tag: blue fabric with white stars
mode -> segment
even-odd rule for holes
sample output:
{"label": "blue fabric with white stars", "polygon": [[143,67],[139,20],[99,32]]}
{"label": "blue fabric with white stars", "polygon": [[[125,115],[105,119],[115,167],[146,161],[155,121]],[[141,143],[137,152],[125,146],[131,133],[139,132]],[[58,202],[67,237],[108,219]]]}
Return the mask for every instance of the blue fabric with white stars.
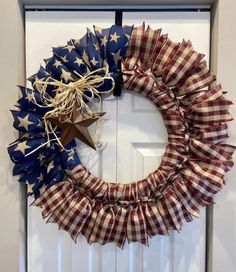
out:
{"label": "blue fabric with white stars", "polygon": [[[94,25],[94,33],[88,29],[85,35],[80,39],[71,39],[65,46],[55,47],[52,50],[53,54],[51,58],[45,60],[45,67],[41,66],[36,74],[32,75],[28,80],[32,83],[32,89],[21,86],[19,86],[20,94],[20,98],[17,102],[16,109],[11,111],[14,119],[13,126],[20,134],[20,138],[8,146],[8,151],[11,159],[14,163],[13,171],[13,175],[20,175],[19,182],[30,185],[29,195],[33,194],[35,198],[39,197],[42,188],[46,189],[58,182],[63,182],[67,170],[71,170],[79,164],[80,160],[76,150],[76,144],[75,139],[66,146],[66,150],[62,150],[56,141],[52,141],[49,146],[46,144],[47,140],[43,119],[46,112],[51,109],[46,109],[40,106],[44,104],[43,98],[37,88],[36,80],[51,81],[54,79],[67,83],[76,81],[80,76],[108,65],[110,74],[119,85],[122,76],[121,69],[121,63],[125,55],[130,36],[132,32],[133,26],[127,26],[123,27],[114,25],[109,28],[103,29]],[[105,80],[99,90],[105,91],[110,89],[112,84],[110,80]],[[47,84],[46,91],[50,96],[55,95],[53,91],[55,87]],[[60,128],[56,132],[60,138]]]}

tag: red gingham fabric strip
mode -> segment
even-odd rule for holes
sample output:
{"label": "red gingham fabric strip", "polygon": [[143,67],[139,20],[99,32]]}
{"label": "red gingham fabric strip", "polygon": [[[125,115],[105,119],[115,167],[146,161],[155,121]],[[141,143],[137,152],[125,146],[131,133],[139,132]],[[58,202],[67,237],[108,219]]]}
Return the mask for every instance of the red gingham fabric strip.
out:
{"label": "red gingham fabric strip", "polygon": [[134,68],[134,67],[136,64],[140,53],[142,40],[142,36],[145,28],[145,25],[144,24],[139,27],[135,27],[132,32],[127,49],[126,54],[126,59],[128,60],[126,63],[127,67],[130,69]]}
{"label": "red gingham fabric strip", "polygon": [[208,91],[207,91],[202,95],[198,97],[193,101],[193,105],[196,104],[207,101],[213,101],[221,98],[223,94],[223,89],[222,91],[221,85],[217,85],[211,89]]}
{"label": "red gingham fabric strip", "polygon": [[172,189],[168,189],[164,192],[163,205],[165,208],[169,218],[169,220],[176,230],[180,231],[184,222],[185,222],[185,217],[183,213],[183,210],[181,202],[179,201],[178,200],[176,195]]}
{"label": "red gingham fabric strip", "polygon": [[115,221],[115,217],[113,209],[109,206],[111,205],[104,205],[100,210],[97,215],[95,223],[88,241],[89,241],[90,244],[96,242],[100,244],[105,244],[110,240],[111,232],[112,232]]}
{"label": "red gingham fabric strip", "polygon": [[199,203],[204,206],[206,205],[204,204],[212,204],[213,202],[213,197],[222,187],[222,181],[221,184],[211,183],[211,181],[205,180],[206,179],[200,177],[192,171],[188,169],[183,168],[181,171],[182,176],[187,188],[191,194],[196,200]]}
{"label": "red gingham fabric strip", "polygon": [[175,90],[176,91],[176,95],[179,96],[185,95],[189,93],[200,92],[198,91],[202,89],[209,86],[213,83],[214,83],[216,79],[215,75],[211,74],[207,66],[207,65],[206,61],[202,61],[196,69],[187,77],[186,77],[184,81],[178,82],[178,83]]}
{"label": "red gingham fabric strip", "polygon": [[222,165],[217,160],[213,161],[212,159],[211,164],[207,163],[203,164],[196,161],[188,161],[188,163],[193,172],[201,177],[204,181],[208,181],[211,183],[212,187],[212,189],[216,186],[223,187],[221,186],[225,172],[224,168],[222,168]]}
{"label": "red gingham fabric strip", "polygon": [[192,50],[191,49],[187,43],[183,43],[178,49],[175,53],[175,54],[168,64],[168,65],[163,72],[162,77],[162,81],[163,83],[168,85],[169,86],[173,86],[177,85],[180,80],[185,81],[187,77],[190,70],[195,68],[199,63],[200,61],[204,56],[204,55],[198,53]]}
{"label": "red gingham fabric strip", "polygon": [[220,146],[224,148],[224,150],[228,152],[231,156],[233,155],[236,148],[236,146],[231,145],[227,144],[220,144]]}
{"label": "red gingham fabric strip", "polygon": [[[125,75],[124,73],[124,88],[126,88],[130,90],[134,90],[136,89],[139,94],[146,96],[149,94],[147,93],[151,93],[155,85],[155,83],[153,79],[146,74],[145,74],[141,71],[134,70],[133,72],[130,72]],[[136,74],[134,73],[137,72]],[[132,75],[133,73],[133,77]]]}
{"label": "red gingham fabric strip", "polygon": [[73,240],[76,241],[77,236],[79,235],[85,223],[91,214],[92,212],[92,208],[89,200],[85,197],[78,197],[76,202],[71,205],[72,207],[68,213],[66,217],[61,224],[59,228],[64,230],[68,232]]}
{"label": "red gingham fabric strip", "polygon": [[165,152],[165,155],[162,160],[161,164],[160,168],[161,167],[164,165],[178,165],[182,162],[184,158],[184,154],[185,148],[183,145],[179,144],[172,143],[167,145]]}
{"label": "red gingham fabric strip", "polygon": [[188,109],[195,100],[196,99],[199,97],[200,97],[205,94],[205,93],[209,91],[207,90],[199,90],[197,91],[192,93],[192,92],[189,93],[183,96],[181,100],[178,100],[181,107],[184,108]]}
{"label": "red gingham fabric strip", "polygon": [[130,209],[128,218],[127,227],[127,239],[129,243],[137,241],[145,245],[149,244],[148,243],[148,238],[147,234],[146,221],[144,216],[143,211],[140,205],[139,205],[135,207],[131,209]]}
{"label": "red gingham fabric strip", "polygon": [[183,180],[179,178],[175,178],[177,179],[173,182],[174,186],[174,190],[178,198],[189,213],[196,217],[199,217],[200,212],[199,209],[199,205],[198,203],[191,194],[185,184]]}
{"label": "red gingham fabric strip", "polygon": [[164,198],[161,199],[161,200],[156,203],[158,208],[158,210],[163,220],[163,222],[164,222],[167,229],[168,230],[179,230],[175,227],[177,226],[174,224],[170,215],[167,207],[166,206]]}
{"label": "red gingham fabric strip", "polygon": [[186,127],[183,123],[182,119],[179,113],[174,111],[168,111],[168,114],[163,114],[163,120],[167,130],[168,134],[169,134],[168,136],[169,138],[172,134],[175,135],[177,134],[182,135],[182,139],[183,138],[185,133]]}
{"label": "red gingham fabric strip", "polygon": [[[58,198],[57,197],[56,193],[61,191],[65,184],[62,181],[61,183],[51,186],[48,190],[44,191],[44,193],[40,195],[45,197],[41,198],[38,198],[31,203],[32,206],[37,206],[42,207],[44,204],[44,200],[50,199],[51,202],[55,201],[53,200]],[[69,185],[68,182],[67,184]]]}
{"label": "red gingham fabric strip", "polygon": [[107,188],[107,197],[108,201],[113,202],[115,202],[121,199],[122,199],[122,194],[124,189],[124,185],[122,184],[112,183],[111,182]]}
{"label": "red gingham fabric strip", "polygon": [[139,56],[141,63],[148,63],[151,59],[152,58],[157,46],[157,42],[159,39],[161,31],[160,29],[156,30],[152,30],[149,26],[146,31],[145,30],[142,36],[142,41],[140,49],[140,53]]}
{"label": "red gingham fabric strip", "polygon": [[162,75],[165,68],[170,61],[173,57],[178,49],[180,45],[175,43],[174,43],[168,39],[167,39],[162,46],[160,51],[156,56],[153,63],[152,70],[153,74],[157,77]]}
{"label": "red gingham fabric strip", "polygon": [[[149,174],[146,180],[148,184],[148,186],[150,190],[150,194],[154,192],[155,192],[155,193],[159,191],[160,190],[158,190],[162,183],[163,184],[165,182],[165,178],[166,178],[163,172],[159,170],[158,170],[154,171],[155,172]],[[141,184],[141,181],[140,182]]]}
{"label": "red gingham fabric strip", "polygon": [[117,212],[115,216],[115,222],[113,227],[113,231],[111,233],[109,240],[109,242],[115,242],[119,248],[120,246],[122,249],[124,245],[127,238],[127,221],[128,215],[129,213],[127,208],[119,207]]}
{"label": "red gingham fabric strip", "polygon": [[54,210],[50,215],[47,220],[48,223],[56,223],[60,226],[66,216],[70,210],[76,202],[77,198],[77,193],[74,193],[69,196],[70,197],[64,198],[64,200],[57,209]]}
{"label": "red gingham fabric strip", "polygon": [[206,159],[210,159],[210,158],[214,160],[227,161],[232,160],[232,155],[225,150],[223,146],[212,144],[207,143],[203,143],[195,139],[191,139],[190,142],[189,146],[191,151],[199,158]]}
{"label": "red gingham fabric strip", "polygon": [[232,121],[232,116],[230,115],[228,110],[230,105],[232,105],[232,102],[226,100],[222,101],[214,100],[216,101],[209,101],[200,103],[191,109],[191,113],[185,113],[185,117],[195,126],[207,125],[210,126],[215,124],[217,125],[222,122]]}
{"label": "red gingham fabric strip", "polygon": [[199,140],[203,142],[208,143],[218,144],[223,142],[229,137],[228,134],[227,130],[228,128],[227,123],[225,123],[215,126],[197,129],[193,130],[192,134],[191,132],[191,137],[194,139]]}
{"label": "red gingham fabric strip", "polygon": [[40,206],[42,209],[42,217],[45,218],[56,209],[59,207],[64,200],[65,199],[70,196],[73,190],[73,189],[70,182],[66,182],[64,183],[60,183],[55,185],[51,187],[46,191],[42,194],[43,195],[31,204],[31,205]]}
{"label": "red gingham fabric strip", "polygon": [[152,101],[158,108],[161,112],[169,110],[175,111],[179,110],[177,108],[176,102],[173,99],[172,93],[171,92],[167,87],[162,84],[158,83],[155,83],[154,88],[153,87],[152,91],[146,91],[147,93],[146,97]]}
{"label": "red gingham fabric strip", "polygon": [[162,218],[161,214],[160,214],[156,204],[153,202],[149,202],[151,203],[146,203],[143,207],[143,212],[145,215],[147,223],[147,232],[149,236],[155,236],[156,234],[167,235],[168,233],[168,231]]}
{"label": "red gingham fabric strip", "polygon": [[89,243],[91,241],[89,240],[92,233],[97,216],[99,212],[102,207],[102,204],[100,203],[96,203],[92,206],[92,210],[93,209],[91,214],[88,218],[86,222],[85,222],[81,231],[82,235],[84,235]]}

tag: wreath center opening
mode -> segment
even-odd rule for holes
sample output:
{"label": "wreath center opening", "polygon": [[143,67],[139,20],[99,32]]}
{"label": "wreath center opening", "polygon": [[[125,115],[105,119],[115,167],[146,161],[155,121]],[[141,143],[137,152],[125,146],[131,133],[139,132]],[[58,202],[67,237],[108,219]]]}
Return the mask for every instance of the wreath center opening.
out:
{"label": "wreath center opening", "polygon": [[96,126],[95,123],[90,129],[92,136],[96,130],[95,145],[97,150],[90,149],[83,142],[77,142],[77,149],[83,166],[87,168],[93,175],[102,177],[106,180],[112,180],[112,182],[117,182],[126,183],[145,178],[148,174],[158,168],[168,142],[168,136],[164,122],[161,113],[153,102],[144,96],[133,91],[123,90],[121,97],[115,97],[109,96],[103,97],[103,104],[102,111],[106,113]]}

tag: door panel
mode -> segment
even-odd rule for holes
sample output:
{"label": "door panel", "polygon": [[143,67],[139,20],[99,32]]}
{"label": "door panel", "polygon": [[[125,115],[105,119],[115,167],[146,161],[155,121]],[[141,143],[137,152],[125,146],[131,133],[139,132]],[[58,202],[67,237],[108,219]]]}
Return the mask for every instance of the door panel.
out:
{"label": "door panel", "polygon": [[[54,224],[45,224],[41,218],[40,211],[37,207],[30,207],[28,211],[28,272],[54,271],[63,272],[137,272],[141,271],[150,272],[194,272],[204,271],[205,263],[205,209],[202,209],[200,218],[184,226],[181,233],[171,233],[169,237],[157,236],[150,240],[148,248],[136,243],[129,245],[125,244],[124,251],[111,244],[103,246],[97,245],[88,246],[83,237],[78,238],[77,244],[73,243],[67,233],[58,230]],[[124,91],[121,97],[117,99],[111,96],[105,99],[103,103],[103,111],[108,112],[98,130],[98,135],[101,143],[97,153],[80,143],[79,152],[83,164],[94,174],[108,181],[130,182],[144,177],[159,165],[167,142],[167,134],[160,114],[153,104],[145,98]],[[27,77],[36,72],[41,61],[50,56],[52,46],[63,45],[71,38],[78,38],[84,35],[86,27],[92,28],[93,23],[103,27],[108,27],[114,23],[115,12],[72,12],[59,11],[55,12],[26,12],[26,59]],[[169,37],[175,41],[180,41],[184,38],[191,39],[195,49],[206,54],[207,60],[209,55],[209,12],[194,12],[123,12],[123,24],[140,24],[144,21],[154,28],[162,28],[164,33],[169,33]]]}
{"label": "door panel", "polygon": [[[31,207],[28,211],[28,268],[30,272],[56,271],[61,272],[80,271],[91,271],[95,272],[102,271],[114,272],[115,254],[114,245],[109,245],[104,247],[100,247],[96,245],[90,246],[86,243],[84,237],[79,237],[76,246],[66,232],[58,231],[56,225],[52,224],[45,224],[41,218],[40,209]],[[44,59],[51,56],[51,47],[54,46],[64,45],[69,39],[82,37],[85,33],[87,27],[93,29],[93,24],[97,24],[102,27],[108,27],[114,23],[115,16],[114,12],[107,12],[104,17],[104,12],[60,12],[26,12],[26,59],[27,77],[35,73]],[[101,153],[92,151],[81,144],[79,150],[82,155],[82,161],[94,174],[99,176],[104,168],[104,174],[107,179],[115,180],[115,174],[116,164],[109,159],[115,158],[116,146],[115,122],[116,102],[114,99],[109,99],[109,103],[104,101],[103,105],[104,111],[107,111],[109,116],[105,120],[103,126],[104,134],[103,141],[110,141],[103,153],[103,160],[101,160]],[[104,161],[107,163],[102,167]]]}
{"label": "door panel", "polygon": [[[160,163],[167,141],[167,136],[161,115],[151,102],[139,95],[125,92],[118,102],[117,155],[117,180],[122,181],[136,180],[144,177],[150,172],[157,168]],[[119,250],[117,256],[118,271],[129,271],[127,265],[123,262],[124,256],[130,256],[130,261],[135,259],[135,266],[131,265],[130,271],[192,271],[204,271],[205,261],[205,209],[202,209],[200,218],[183,226],[183,231],[179,234],[176,232],[171,232],[169,237],[156,236],[150,240],[150,247],[144,247],[136,243],[131,246],[125,247],[123,252]],[[123,12],[123,24],[132,25],[132,24],[139,25],[144,22],[155,29],[162,28],[163,33],[167,33],[172,40],[177,42],[183,39],[190,39],[194,47],[197,51],[205,53],[207,62],[209,59],[209,34],[210,32],[209,13],[185,12]]]}

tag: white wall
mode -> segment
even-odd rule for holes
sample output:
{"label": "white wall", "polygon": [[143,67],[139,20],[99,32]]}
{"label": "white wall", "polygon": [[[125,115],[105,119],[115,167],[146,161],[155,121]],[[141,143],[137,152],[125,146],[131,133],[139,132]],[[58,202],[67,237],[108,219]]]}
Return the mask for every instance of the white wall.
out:
{"label": "white wall", "polygon": [[[223,271],[232,272],[236,271],[236,182],[235,178],[236,174],[236,167],[234,167],[227,176],[226,180],[227,184],[223,191],[218,194],[216,198],[216,204],[213,208],[213,230],[212,271],[215,272],[221,272]],[[218,44],[214,47],[216,58],[214,69],[218,78],[218,82],[221,82],[225,90],[228,91],[227,97],[234,101],[235,105],[232,106],[230,111],[234,118],[236,119],[236,27],[236,0],[219,0],[218,15],[218,19],[214,22],[218,24],[218,37],[215,36],[214,44]],[[236,145],[236,120],[230,123],[229,124],[230,143]],[[236,153],[233,158],[236,165]]]}
{"label": "white wall", "polygon": [[[0,153],[0,227],[0,271],[12,272],[19,271],[19,262],[21,241],[23,232],[21,228],[24,225],[19,222],[22,220],[22,214],[20,202],[20,198],[21,194],[16,179],[12,177],[12,165],[9,159],[6,149],[9,143],[16,139],[17,135],[12,128],[12,118],[9,109],[13,106],[17,99],[18,93],[16,84],[24,84],[24,57],[23,44],[24,36],[21,15],[17,1],[2,0],[0,11],[0,35],[1,39],[0,46],[1,57],[0,64]],[[25,258],[21,258],[22,263]]]}

